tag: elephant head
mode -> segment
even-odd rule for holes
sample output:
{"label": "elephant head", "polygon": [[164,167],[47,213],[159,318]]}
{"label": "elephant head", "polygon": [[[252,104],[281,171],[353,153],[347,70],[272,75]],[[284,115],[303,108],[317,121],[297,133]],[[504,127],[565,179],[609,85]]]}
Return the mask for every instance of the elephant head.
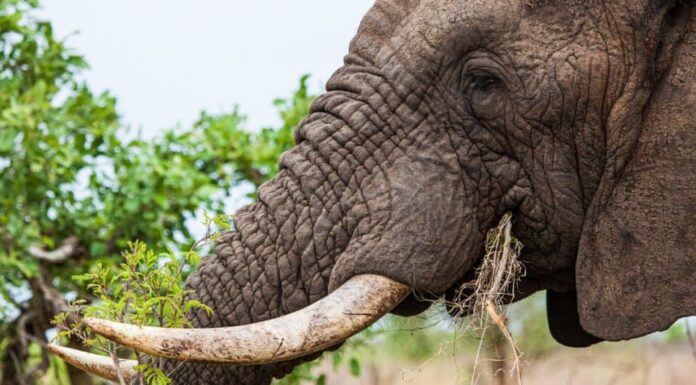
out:
{"label": "elephant head", "polygon": [[555,0],[377,0],[362,22],[343,65],[328,81],[326,93],[317,99],[310,114],[296,130],[296,146],[281,157],[279,175],[259,188],[257,202],[237,212],[235,231],[225,235],[187,284],[197,298],[216,310],[212,317],[198,310],[188,315],[197,329],[160,330],[89,320],[94,330],[136,349],[186,362],[173,375],[176,384],[266,384],[288,372],[294,365],[338,344],[385,313],[415,314],[427,307],[413,293],[436,297],[451,295],[481,259],[485,235],[506,211],[513,213],[513,232],[525,246],[521,258],[528,273],[520,284],[521,296],[547,289],[550,329],[558,341],[573,346],[586,346],[598,341],[628,339],[666,328],[678,318],[696,313],[696,12],[693,2],[658,0],[585,1]]}

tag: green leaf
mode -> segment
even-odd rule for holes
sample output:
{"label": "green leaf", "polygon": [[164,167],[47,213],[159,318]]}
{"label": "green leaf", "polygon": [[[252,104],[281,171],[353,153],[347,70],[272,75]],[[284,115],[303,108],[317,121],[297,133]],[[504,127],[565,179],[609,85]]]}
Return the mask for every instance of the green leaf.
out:
{"label": "green leaf", "polygon": [[353,377],[359,377],[361,373],[361,367],[359,362],[357,358],[353,357],[352,356],[349,360],[349,368],[350,372]]}
{"label": "green leaf", "polygon": [[342,351],[339,350],[332,353],[332,367],[334,371],[337,371],[341,365],[343,356]]}
{"label": "green leaf", "polygon": [[7,152],[13,149],[14,142],[19,132],[13,129],[9,128],[0,128],[0,152]]}

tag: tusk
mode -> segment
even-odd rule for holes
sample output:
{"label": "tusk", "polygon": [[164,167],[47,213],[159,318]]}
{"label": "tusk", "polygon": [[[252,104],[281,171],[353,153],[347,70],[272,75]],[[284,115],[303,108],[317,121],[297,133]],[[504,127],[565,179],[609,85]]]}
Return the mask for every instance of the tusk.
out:
{"label": "tusk", "polygon": [[[108,380],[119,384],[119,379],[114,362],[111,357],[98,355],[75,349],[65,347],[54,344],[48,344],[47,349],[52,353],[60,357],[65,361],[79,369],[91,374]],[[125,360],[121,359],[119,362],[119,369],[126,383],[130,383],[131,381],[138,373],[134,367],[139,364],[134,360]]]}
{"label": "tusk", "polygon": [[410,287],[379,275],[359,275],[352,278],[326,297],[303,309],[284,316],[252,324],[232,327],[197,329],[176,329],[130,325],[88,317],[84,320],[91,330],[121,344],[140,352],[176,360],[231,364],[261,364],[287,360],[300,357],[332,347],[369,326],[395,307],[411,291]]}

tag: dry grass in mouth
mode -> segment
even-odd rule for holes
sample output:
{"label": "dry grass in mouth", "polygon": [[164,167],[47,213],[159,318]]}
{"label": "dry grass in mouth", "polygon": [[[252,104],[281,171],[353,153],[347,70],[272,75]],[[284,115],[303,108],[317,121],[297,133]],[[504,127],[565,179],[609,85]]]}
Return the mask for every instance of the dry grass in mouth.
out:
{"label": "dry grass in mouth", "polygon": [[[500,331],[507,341],[514,355],[511,371],[516,375],[518,385],[522,385],[520,366],[520,358],[522,354],[506,325],[505,310],[502,305],[510,302],[514,298],[517,281],[524,275],[524,267],[518,259],[523,245],[511,235],[511,213],[506,213],[501,219],[498,225],[488,232],[485,245],[485,253],[481,263],[476,272],[476,279],[465,283],[458,289],[454,301],[448,304],[455,317],[468,316],[468,322],[464,327],[472,330],[480,330],[482,338],[485,334],[492,322]],[[484,339],[481,338],[472,375],[472,384],[476,383],[478,364],[482,361],[481,354]]]}

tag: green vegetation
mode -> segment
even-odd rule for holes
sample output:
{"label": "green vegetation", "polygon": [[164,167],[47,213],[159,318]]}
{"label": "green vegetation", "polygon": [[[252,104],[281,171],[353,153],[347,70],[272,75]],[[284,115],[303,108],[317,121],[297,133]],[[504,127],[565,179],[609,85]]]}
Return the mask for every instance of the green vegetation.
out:
{"label": "green vegetation", "polygon": [[[87,347],[110,356],[114,360],[130,352],[100,336],[91,335],[80,323],[80,317],[70,317],[74,315],[114,320],[132,324],[165,327],[191,327],[185,315],[191,309],[201,309],[210,314],[214,311],[197,300],[186,299],[189,292],[182,287],[184,269],[199,263],[201,257],[197,250],[197,244],[189,251],[179,255],[173,252],[157,254],[141,242],[135,242],[123,253],[124,261],[116,270],[97,266],[97,271],[73,277],[77,281],[86,283],[87,287],[98,301],[88,306],[78,306],[84,304],[84,300],[75,300],[71,307],[76,311],[59,313],[54,319],[54,324],[58,325],[62,331],[57,335],[57,339],[65,339],[76,338]],[[149,360],[144,355],[134,352],[138,363],[137,369],[144,375],[145,383],[153,385],[166,385],[170,383],[169,375],[162,360]],[[225,217],[215,221],[223,224],[223,229],[229,229],[229,225]],[[125,378],[120,378],[121,382],[126,383]]]}
{"label": "green vegetation", "polygon": [[[108,270],[118,274],[122,256],[132,242],[139,241],[157,250],[189,250],[195,240],[186,225],[186,220],[199,217],[204,209],[214,217],[223,213],[223,204],[234,188],[246,183],[257,186],[276,172],[276,161],[279,154],[293,144],[293,128],[307,112],[313,96],[308,93],[305,76],[292,97],[274,101],[283,123],[278,127],[249,131],[244,128],[244,116],[235,109],[228,113],[216,115],[203,113],[191,128],[164,130],[161,136],[146,141],[133,135],[120,123],[115,99],[107,93],[95,94],[79,77],[87,67],[85,60],[54,37],[50,23],[36,18],[37,1],[23,0],[4,1],[0,2],[0,273],[0,364],[2,368],[2,384],[33,384],[46,372],[65,383],[88,384],[90,379],[73,370],[66,376],[62,362],[51,358],[38,347],[46,341],[46,332],[52,328],[51,319],[68,308],[67,303],[74,298],[83,298],[90,302],[98,300],[88,288],[89,280],[76,281],[71,278],[78,274],[95,274]],[[80,342],[74,339],[68,343],[77,346]],[[182,279],[190,270],[182,270]]]}

